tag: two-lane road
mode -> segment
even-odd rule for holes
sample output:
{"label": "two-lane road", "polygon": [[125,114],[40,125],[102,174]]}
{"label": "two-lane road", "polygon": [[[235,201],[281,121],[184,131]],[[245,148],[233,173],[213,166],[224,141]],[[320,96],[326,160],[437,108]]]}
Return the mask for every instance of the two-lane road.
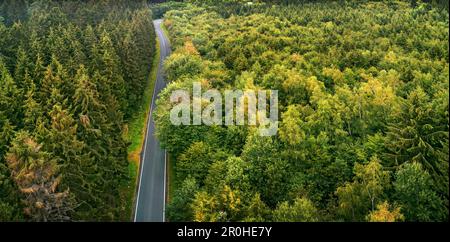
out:
{"label": "two-lane road", "polygon": [[147,131],[143,151],[141,155],[141,161],[135,210],[134,222],[164,222],[165,218],[166,179],[166,152],[161,148],[159,143],[155,136],[155,126],[152,113],[155,108],[155,101],[159,92],[166,86],[163,73],[163,61],[170,53],[170,45],[168,40],[161,28],[162,20],[154,20],[155,31],[160,43],[160,58],[157,72],[157,76],[147,126]]}

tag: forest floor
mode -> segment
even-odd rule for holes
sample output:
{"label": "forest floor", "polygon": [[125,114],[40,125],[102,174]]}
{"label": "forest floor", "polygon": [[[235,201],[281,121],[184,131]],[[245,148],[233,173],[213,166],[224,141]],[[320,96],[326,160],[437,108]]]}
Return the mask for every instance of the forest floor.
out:
{"label": "forest floor", "polygon": [[168,189],[167,194],[167,202],[169,203],[174,191],[175,191],[175,186],[176,182],[175,177],[174,165],[175,160],[173,159],[172,158],[170,154],[168,154],[167,163],[167,182],[168,180],[167,189]]}

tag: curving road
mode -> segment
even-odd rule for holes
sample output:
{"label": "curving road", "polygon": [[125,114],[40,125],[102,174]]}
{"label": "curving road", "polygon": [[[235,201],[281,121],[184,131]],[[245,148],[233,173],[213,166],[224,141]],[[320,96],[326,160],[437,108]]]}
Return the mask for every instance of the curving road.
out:
{"label": "curving road", "polygon": [[166,152],[161,148],[159,143],[155,136],[155,126],[152,114],[155,107],[155,100],[158,94],[166,85],[163,73],[163,61],[170,53],[170,45],[168,40],[161,28],[162,19],[154,20],[155,31],[160,43],[160,58],[157,73],[157,77],[154,89],[149,117],[147,125],[147,130],[143,152],[141,154],[141,161],[138,187],[134,217],[134,222],[165,222],[165,217],[166,180]]}

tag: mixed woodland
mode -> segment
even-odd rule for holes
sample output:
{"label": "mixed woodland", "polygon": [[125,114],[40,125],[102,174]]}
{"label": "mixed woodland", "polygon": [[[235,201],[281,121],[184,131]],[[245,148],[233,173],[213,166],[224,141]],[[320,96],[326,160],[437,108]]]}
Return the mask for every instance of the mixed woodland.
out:
{"label": "mixed woodland", "polygon": [[[156,52],[153,19],[164,18],[163,26],[171,41],[172,53],[164,63],[167,86],[160,94],[153,114],[158,139],[169,154],[169,190],[166,214],[168,221],[292,221],[305,222],[328,221],[448,221],[449,211],[449,15],[447,2],[437,1],[291,1],[196,0],[149,4],[144,1],[82,0],[0,0],[0,221],[130,221],[136,177],[129,162],[130,124],[146,102],[144,95]],[[170,122],[170,112],[175,103],[169,101],[172,90],[191,90],[193,82],[201,82],[202,89],[233,90],[279,90],[279,127],[276,136],[260,136],[256,126],[195,125],[178,127]]]}
{"label": "mixed woodland", "polygon": [[[174,176],[168,208],[168,220],[176,221],[448,221],[449,181],[449,60],[449,10],[440,4],[406,1],[274,1],[191,1],[153,5],[155,15],[163,16],[174,52],[165,62],[168,86],[160,96],[155,114],[158,136],[162,144],[170,153]],[[279,90],[279,128],[276,136],[264,137],[253,126],[177,126],[170,123],[170,110],[176,103],[169,102],[171,91],[180,89],[191,90],[193,82],[200,82],[203,89],[232,90]]]}

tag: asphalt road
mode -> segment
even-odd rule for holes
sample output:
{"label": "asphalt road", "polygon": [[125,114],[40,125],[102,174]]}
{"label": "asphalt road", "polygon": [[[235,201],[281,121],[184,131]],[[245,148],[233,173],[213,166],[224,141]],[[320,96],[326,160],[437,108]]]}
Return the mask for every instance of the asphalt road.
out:
{"label": "asphalt road", "polygon": [[155,101],[159,92],[166,86],[163,73],[163,61],[170,53],[170,45],[168,40],[161,28],[162,20],[154,20],[155,31],[160,43],[160,58],[157,73],[157,78],[152,99],[151,108],[147,125],[147,132],[143,151],[141,155],[141,161],[137,195],[136,202],[134,220],[136,222],[165,222],[165,217],[166,180],[166,152],[161,148],[159,143],[155,136],[155,126],[152,113],[155,108]]}

